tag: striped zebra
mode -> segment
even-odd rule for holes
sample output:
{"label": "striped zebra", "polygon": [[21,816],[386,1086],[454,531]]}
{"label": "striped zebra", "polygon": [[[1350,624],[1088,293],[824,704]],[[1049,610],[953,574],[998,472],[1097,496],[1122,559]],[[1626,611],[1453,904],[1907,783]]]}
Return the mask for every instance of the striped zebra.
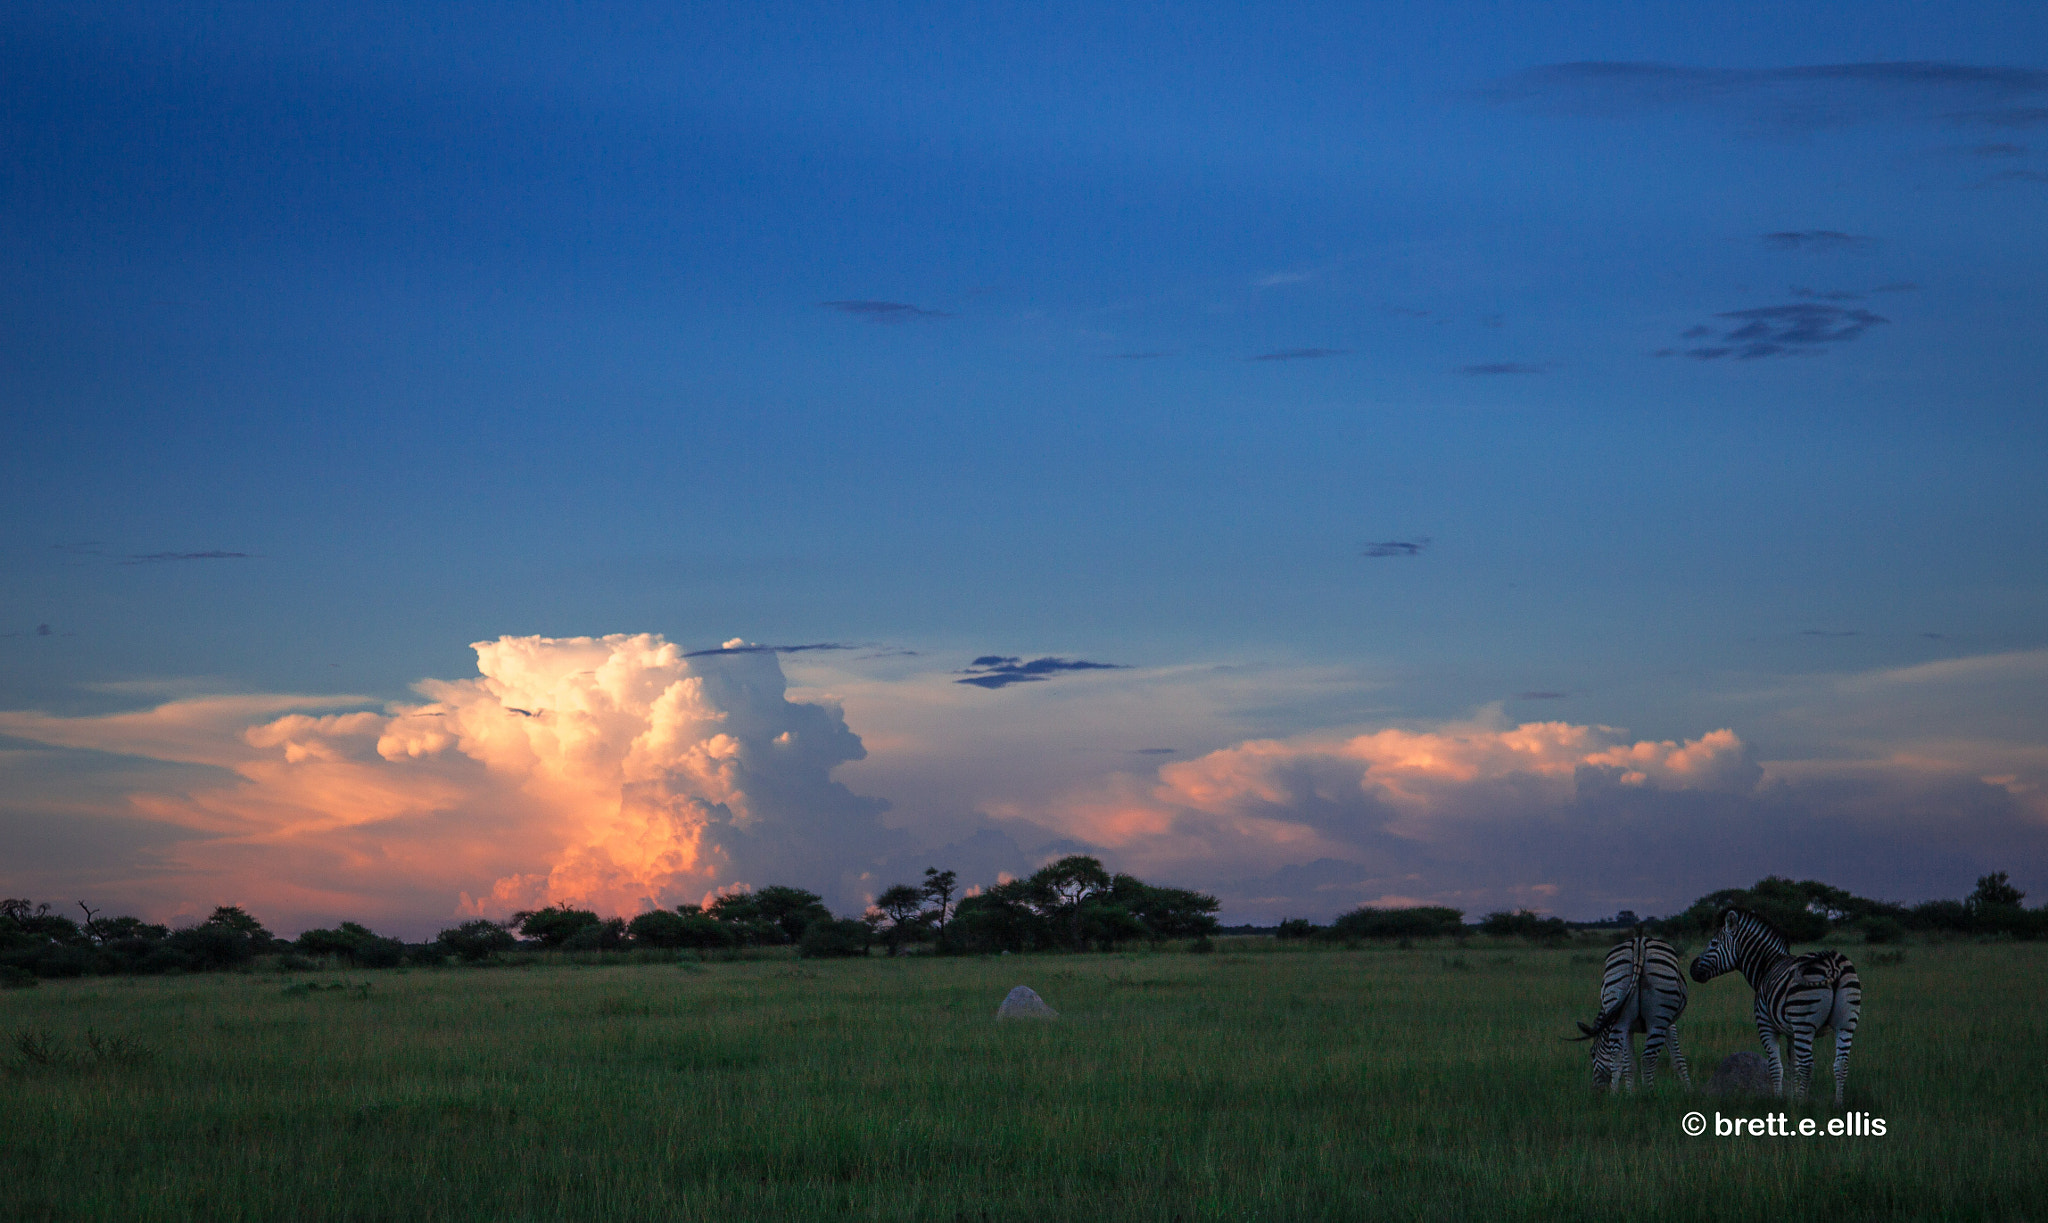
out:
{"label": "striped zebra", "polygon": [[[1593,1082],[1614,1092],[1631,1083],[1631,1071],[1645,1090],[1653,1088],[1656,1064],[1666,1045],[1682,1085],[1690,1087],[1689,1069],[1679,1044],[1675,1027],[1688,1002],[1688,990],[1674,948],[1637,930],[1628,941],[1615,946],[1608,955],[1603,973],[1600,1014],[1594,1024],[1577,1023],[1582,1035],[1565,1039],[1590,1041]],[[1633,1036],[1644,1032],[1643,1063],[1637,1064]]]}
{"label": "striped zebra", "polygon": [[1777,1094],[1785,1091],[1784,1073],[1777,1042],[1780,1035],[1789,1038],[1793,1056],[1793,1096],[1804,1099],[1811,1077],[1814,1042],[1823,1027],[1834,1028],[1835,1105],[1842,1104],[1850,1051],[1860,1010],[1861,982],[1850,960],[1833,950],[1791,955],[1787,938],[1764,918],[1740,908],[1724,910],[1717,930],[1703,953],[1692,961],[1690,975],[1701,984],[1729,971],[1739,971],[1755,992],[1754,1017]]}

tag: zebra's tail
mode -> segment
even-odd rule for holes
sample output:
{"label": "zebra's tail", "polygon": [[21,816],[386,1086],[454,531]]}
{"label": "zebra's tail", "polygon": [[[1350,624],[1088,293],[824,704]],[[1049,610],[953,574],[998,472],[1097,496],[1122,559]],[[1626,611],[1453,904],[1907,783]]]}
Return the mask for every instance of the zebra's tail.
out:
{"label": "zebra's tail", "polygon": [[1584,1041],[1603,1035],[1617,1023],[1630,997],[1625,995],[1598,1017],[1593,1025],[1589,1026],[1583,1021],[1576,1022],[1582,1034],[1576,1037],[1560,1038],[1567,1041]]}

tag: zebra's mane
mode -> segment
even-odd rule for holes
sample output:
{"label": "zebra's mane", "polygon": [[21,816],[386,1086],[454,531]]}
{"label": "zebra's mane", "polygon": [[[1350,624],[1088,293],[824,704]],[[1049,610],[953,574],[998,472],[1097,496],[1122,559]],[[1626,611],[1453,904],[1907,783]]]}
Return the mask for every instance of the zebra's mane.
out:
{"label": "zebra's mane", "polygon": [[1787,935],[1774,923],[1755,911],[1739,906],[1727,906],[1717,916],[1714,928],[1718,929],[1724,926],[1729,915],[1738,914],[1762,929],[1779,942],[1789,951],[1792,942]]}

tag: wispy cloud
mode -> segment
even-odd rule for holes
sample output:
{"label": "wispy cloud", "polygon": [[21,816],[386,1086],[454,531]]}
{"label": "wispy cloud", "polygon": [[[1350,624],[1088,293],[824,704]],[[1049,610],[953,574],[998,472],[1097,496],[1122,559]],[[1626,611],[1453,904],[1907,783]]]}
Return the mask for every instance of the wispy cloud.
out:
{"label": "wispy cloud", "polygon": [[821,651],[846,651],[872,648],[871,646],[830,642],[812,643],[792,645],[764,645],[734,641],[716,648],[684,652],[682,656],[686,658],[738,654],[788,654]]}
{"label": "wispy cloud", "polygon": [[1393,558],[1418,556],[1434,543],[1430,537],[1424,536],[1409,540],[1387,540],[1368,543],[1361,552],[1361,556],[1368,558]]}
{"label": "wispy cloud", "polygon": [[948,312],[923,308],[907,303],[878,300],[836,300],[818,303],[824,308],[878,322],[897,322],[920,318],[953,318]]}
{"label": "wispy cloud", "polygon": [[124,554],[109,552],[104,541],[93,540],[53,545],[51,550],[73,556],[102,558],[121,565],[140,565],[173,562],[246,559],[261,559],[261,554],[222,550],[180,551],[165,551],[143,554]]}
{"label": "wispy cloud", "polygon": [[1840,630],[1806,629],[1800,631],[1799,635],[1808,637],[1823,638],[1846,638],[1860,636],[1861,630]]}
{"label": "wispy cloud", "polygon": [[233,551],[209,550],[192,552],[164,552],[130,555],[121,559],[119,563],[131,565],[171,562],[242,559],[257,559],[259,555]]}
{"label": "wispy cloud", "polygon": [[1842,252],[1867,250],[1875,245],[1875,238],[1832,230],[1802,230],[1798,231],[1778,231],[1762,235],[1761,240],[1765,245],[1775,249],[1823,252]]}
{"label": "wispy cloud", "polygon": [[2048,172],[2031,169],[2013,169],[2000,172],[1989,176],[1975,185],[1979,187],[1993,187],[2017,184],[2031,184],[2048,183]]}
{"label": "wispy cloud", "polygon": [[2048,107],[1996,107],[1956,112],[1943,116],[1945,120],[1958,125],[1988,127],[2006,129],[2023,129],[2048,125]]}
{"label": "wispy cloud", "polygon": [[1683,349],[1668,348],[1657,351],[1656,356],[1684,355],[1704,361],[1731,357],[1746,360],[1785,356],[1814,356],[1826,352],[1829,346],[1852,341],[1869,329],[1891,320],[1866,310],[1805,302],[1796,304],[1727,312],[1714,316],[1730,323],[1696,326],[1681,334],[1682,339],[1705,342]]}
{"label": "wispy cloud", "polygon": [[1497,362],[1461,366],[1459,372],[1471,376],[1534,375],[1546,373],[1552,367],[1547,363],[1540,364]]}
{"label": "wispy cloud", "polygon": [[1894,61],[1814,65],[1764,69],[1720,69],[1645,62],[1590,61],[1544,65],[1522,72],[1477,92],[1480,101],[1576,115],[1610,117],[1688,109],[1727,110],[1761,125],[1797,131],[1875,122],[1941,122],[2023,127],[2045,121],[2035,115],[2043,108],[2013,105],[2048,92],[2048,71],[1934,61]]}
{"label": "wispy cloud", "polygon": [[1244,359],[1257,362],[1286,361],[1329,358],[1350,353],[1350,349],[1310,348],[1298,348],[1278,350],[1249,357]]}
{"label": "wispy cloud", "polygon": [[1515,694],[1515,699],[1524,701],[1553,700],[1565,699],[1570,695],[1565,692],[1541,690],[1522,692]]}
{"label": "wispy cloud", "polygon": [[974,659],[962,673],[965,677],[954,682],[991,689],[998,689],[1017,683],[1043,682],[1063,673],[1093,670],[1126,669],[1123,665],[1049,657],[1043,657],[1026,662],[1017,656],[984,655]]}

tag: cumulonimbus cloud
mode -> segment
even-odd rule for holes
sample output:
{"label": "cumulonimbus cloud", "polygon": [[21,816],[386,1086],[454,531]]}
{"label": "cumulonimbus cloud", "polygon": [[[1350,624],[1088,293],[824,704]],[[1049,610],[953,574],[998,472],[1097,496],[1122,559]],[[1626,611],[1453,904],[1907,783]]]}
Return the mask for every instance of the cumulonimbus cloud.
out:
{"label": "cumulonimbus cloud", "polygon": [[198,699],[97,719],[0,714],[0,734],[230,771],[227,780],[130,795],[135,813],[185,833],[161,866],[287,911],[377,914],[380,897],[440,895],[445,912],[495,916],[548,903],[574,903],[627,914],[651,905],[691,902],[733,884],[793,883],[814,888],[843,906],[860,902],[844,876],[891,839],[876,819],[886,804],[856,795],[831,779],[832,769],[866,754],[836,707],[789,701],[777,655],[736,640],[720,652],[689,654],[654,634],[586,638],[507,637],[476,644],[478,677],[418,684],[424,703],[319,713],[337,701],[276,696]]}

